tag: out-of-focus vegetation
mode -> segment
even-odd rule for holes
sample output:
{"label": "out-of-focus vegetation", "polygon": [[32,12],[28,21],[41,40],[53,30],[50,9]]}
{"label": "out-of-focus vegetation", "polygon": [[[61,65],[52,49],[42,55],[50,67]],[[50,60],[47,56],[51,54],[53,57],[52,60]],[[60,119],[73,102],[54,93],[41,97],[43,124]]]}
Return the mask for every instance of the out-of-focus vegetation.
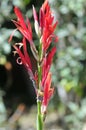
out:
{"label": "out-of-focus vegetation", "polygon": [[[52,9],[54,6],[54,11],[57,18],[58,18],[59,24],[57,29],[56,32],[59,37],[59,41],[57,47],[57,52],[56,56],[55,61],[52,67],[53,77],[53,81],[55,84],[57,92],[55,95],[54,99],[55,103],[55,107],[60,110],[62,105],[63,107],[63,110],[62,119],[64,114],[64,119],[67,124],[68,122],[68,129],[73,130],[77,129],[79,130],[83,129],[84,124],[86,120],[85,121],[86,115],[86,105],[85,107],[86,101],[86,92],[85,94],[86,88],[86,5],[85,0],[71,0],[73,1],[65,0],[59,0],[54,2],[51,0]],[[57,98],[57,93],[58,95],[59,98]]]}
{"label": "out-of-focus vegetation", "polygon": [[[86,88],[86,1],[84,0],[50,0],[51,7],[54,13],[56,19],[58,19],[58,26],[56,32],[59,38],[59,42],[57,44],[57,51],[51,70],[53,73],[53,83],[56,89],[55,94],[52,100],[54,108],[58,111],[57,113],[57,117],[61,118],[62,121],[64,125],[61,124],[62,130],[74,130],[79,129],[77,130],[82,130],[86,122],[86,92],[85,94]],[[33,3],[38,11],[40,5],[42,4],[43,0],[39,1],[31,0],[1,0],[0,3],[0,65],[4,65],[3,66],[7,63],[9,55],[13,52],[11,52],[12,49],[8,42],[8,39],[10,35],[15,27],[12,23],[11,20],[16,18],[14,14],[13,9],[14,6],[18,6],[22,11],[25,16],[28,16],[32,22],[32,27],[33,25],[32,10],[32,5]],[[21,36],[17,31],[14,35],[14,39],[13,37],[14,42],[18,42],[19,37],[21,40]],[[0,99],[0,103],[3,105],[0,105],[0,113],[3,108],[5,114],[6,113],[5,108],[3,104],[2,95],[0,94],[1,98]],[[0,83],[0,87],[3,89],[2,83]],[[1,117],[2,119],[1,114],[0,114],[0,119]],[[34,38],[35,40],[35,36],[33,36]],[[15,109],[15,105],[14,103],[14,107]]]}

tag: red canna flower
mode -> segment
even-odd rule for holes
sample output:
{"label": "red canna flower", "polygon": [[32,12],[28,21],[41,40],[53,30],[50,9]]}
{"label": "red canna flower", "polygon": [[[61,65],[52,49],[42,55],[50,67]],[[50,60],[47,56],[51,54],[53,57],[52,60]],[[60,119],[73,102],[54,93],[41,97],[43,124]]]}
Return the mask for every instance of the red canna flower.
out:
{"label": "red canna flower", "polygon": [[[33,85],[35,88],[37,96],[37,98],[41,103],[41,113],[44,114],[46,113],[46,110],[50,99],[53,94],[54,90],[55,89],[51,88],[51,76],[50,69],[54,54],[55,54],[56,50],[56,46],[54,46],[49,52],[49,48],[51,43],[54,37],[55,42],[56,40],[57,42],[58,38],[55,34],[54,36],[54,32],[58,22],[54,22],[54,17],[52,14],[48,0],[45,0],[45,1],[41,8],[40,9],[39,16],[39,20],[38,18],[36,10],[34,6],[33,7],[34,24],[36,33],[38,36],[40,44],[38,45],[39,47],[39,49],[37,50],[34,43],[33,44],[32,33],[31,25],[28,18],[27,18],[26,22],[25,22],[21,12],[17,6],[16,8],[15,6],[14,11],[17,17],[17,21],[13,20],[13,22],[16,26],[19,31],[20,31],[23,36],[24,37],[22,42],[21,43],[17,43],[13,46],[15,49],[14,54],[16,54],[16,52],[19,56],[17,59],[17,63],[19,64],[23,64],[26,68],[33,83]],[[30,43],[31,50],[33,54],[33,55],[37,61],[38,68],[37,69],[35,72],[35,74],[33,74],[31,61],[27,51],[26,40]],[[15,29],[10,38],[11,41],[14,31],[15,33]],[[21,52],[21,48],[22,46],[22,50]],[[39,87],[36,87],[37,86]]]}
{"label": "red canna flower", "polygon": [[31,44],[33,44],[32,35],[32,30],[30,22],[28,18],[27,19],[25,24],[25,22],[22,14],[18,7],[16,7],[15,6],[14,11],[17,17],[17,21],[13,20],[13,22],[16,26],[17,28],[29,42]]}
{"label": "red canna flower", "polygon": [[13,35],[16,30],[19,30],[24,37],[28,40],[30,44],[31,50],[35,58],[38,60],[38,53],[32,39],[32,30],[30,22],[28,18],[26,20],[26,22],[25,22],[22,14],[19,8],[17,6],[16,8],[15,6],[14,11],[17,17],[17,21],[13,20],[12,20],[15,25],[17,28],[18,29],[15,29],[10,37],[9,42],[12,40]]}
{"label": "red canna flower", "polygon": [[54,90],[54,88],[50,88],[51,86],[51,73],[49,72],[46,79],[44,86],[44,91],[42,103],[41,110],[42,114],[45,114],[46,112],[46,108],[47,110],[48,103],[50,99],[53,94]]}
{"label": "red canna flower", "polygon": [[48,0],[45,0],[45,1],[41,8],[40,7],[39,18],[39,22],[38,20],[37,13],[34,7],[33,8],[33,16],[34,16],[36,32],[39,32],[36,34],[41,34],[41,41],[43,45],[43,50],[45,51],[49,48],[50,44],[51,43],[53,38],[54,38],[56,42],[58,41],[58,37],[54,35],[54,32],[56,27],[58,23],[57,20],[54,24],[54,15],[53,17],[52,13],[50,9],[50,6]]}
{"label": "red canna flower", "polygon": [[[27,72],[28,72],[31,79],[35,79],[34,78],[32,70],[32,67],[30,58],[27,52],[26,41],[24,37],[22,43],[17,43],[14,45],[13,46],[15,50],[14,53],[14,55],[17,54],[20,56],[17,58],[17,63],[19,64],[23,64],[27,70]],[[23,49],[23,53],[21,50],[21,46]]]}
{"label": "red canna flower", "polygon": [[58,39],[58,37],[53,34],[57,25],[58,22],[56,21],[54,24],[54,16],[52,16],[52,11],[51,13],[50,6],[48,0],[45,0],[45,1],[41,8],[41,15],[43,15],[39,17],[41,17],[40,22],[40,24],[42,28],[42,38],[43,48],[45,52],[49,47],[50,43],[51,43],[53,38],[55,38],[55,41],[59,40]]}

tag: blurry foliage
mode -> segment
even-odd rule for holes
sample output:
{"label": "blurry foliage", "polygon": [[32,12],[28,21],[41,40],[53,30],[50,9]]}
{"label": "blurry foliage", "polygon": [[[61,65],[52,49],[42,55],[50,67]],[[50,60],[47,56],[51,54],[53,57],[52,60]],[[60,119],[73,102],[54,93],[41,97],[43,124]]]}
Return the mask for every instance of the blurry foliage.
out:
{"label": "blurry foliage", "polygon": [[80,105],[77,104],[72,102],[69,103],[68,106],[71,111],[71,114],[65,116],[64,119],[67,124],[69,124],[68,127],[68,129],[73,130],[79,129],[78,130],[86,129],[86,127],[83,122],[85,122],[86,120],[85,121],[86,115],[86,98],[85,98],[80,101]]}
{"label": "blurry foliage", "polygon": [[4,95],[3,91],[0,90],[0,127],[5,120],[6,122],[6,118],[8,117],[6,117],[7,115],[5,106],[3,100],[3,93]]}
{"label": "blurry foliage", "polygon": [[[56,12],[55,16],[57,17],[59,23],[58,28],[56,31],[57,34],[59,38],[59,41],[57,47],[57,53],[55,62],[52,67],[53,76],[53,80],[57,86],[58,88],[58,83],[62,85],[67,92],[71,90],[72,89],[77,91],[81,89],[80,93],[84,94],[82,93],[84,92],[83,90],[86,86],[86,48],[86,4],[85,0],[77,0],[75,5],[75,1],[73,0],[71,1],[67,0],[60,0],[51,6],[55,6],[54,11]],[[52,3],[52,1],[54,0],[51,0],[51,5]],[[78,95],[78,92],[77,93]]]}
{"label": "blurry foliage", "polygon": [[[56,0],[50,0],[51,6],[53,10],[55,13],[56,19],[58,19],[58,23],[59,23],[56,33],[58,35],[59,39],[59,41],[57,45],[57,51],[55,59],[53,64],[51,70],[53,73],[53,83],[55,84],[57,92],[54,97],[53,100],[56,109],[57,106],[58,111],[62,113],[61,114],[63,113],[65,122],[68,126],[68,129],[73,130],[77,129],[80,130],[82,129],[84,125],[83,124],[85,120],[86,116],[86,98],[85,100],[86,94],[85,95],[86,85],[86,4],[85,0],[71,0],[73,1],[66,0],[62,0],[54,1]],[[58,98],[57,95],[56,95],[58,92]],[[61,108],[62,106],[63,108],[63,109]]]}

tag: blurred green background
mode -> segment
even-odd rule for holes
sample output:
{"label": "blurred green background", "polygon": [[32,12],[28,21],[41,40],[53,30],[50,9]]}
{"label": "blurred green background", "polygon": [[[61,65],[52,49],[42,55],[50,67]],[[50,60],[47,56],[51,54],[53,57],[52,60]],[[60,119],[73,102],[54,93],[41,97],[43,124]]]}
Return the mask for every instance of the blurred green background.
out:
{"label": "blurred green background", "polygon": [[[49,129],[53,130],[58,128],[58,130],[86,130],[86,1],[84,0],[49,0],[52,11],[55,16],[55,20],[59,19],[58,20],[58,26],[55,32],[57,36],[58,34],[59,40],[57,44],[57,52],[54,58],[54,61],[52,65],[51,70],[53,74],[53,82],[52,84],[55,88],[55,92],[51,102],[50,103],[49,108],[50,112],[56,113],[56,121],[50,120],[50,121],[54,122],[54,128],[48,128],[47,126],[47,130]],[[17,65],[16,60],[13,55],[12,53],[13,49],[9,43],[8,42],[9,37],[14,29],[15,29],[15,27],[11,20],[16,18],[15,13],[14,15],[13,8],[14,6],[18,6],[21,10],[24,15],[24,17],[27,16],[30,20],[33,28],[32,6],[33,5],[35,6],[37,11],[38,11],[43,2],[43,0],[39,1],[35,0],[0,0],[0,119],[1,129],[2,127],[6,129],[9,123],[9,119],[16,110],[19,104],[24,103],[25,107],[29,109],[34,104],[36,99],[35,98],[34,91],[32,88],[32,84],[28,76],[25,72],[24,68],[21,66]],[[21,40],[21,35],[17,32],[16,32],[13,39],[13,43],[17,42]],[[33,29],[33,37],[36,43],[36,37]],[[17,129],[19,128],[15,127],[12,127],[11,130],[13,129]],[[16,125],[17,126],[18,126],[18,121]],[[14,125],[15,123],[17,121],[14,121]],[[21,110],[20,108],[19,106],[19,110]]]}

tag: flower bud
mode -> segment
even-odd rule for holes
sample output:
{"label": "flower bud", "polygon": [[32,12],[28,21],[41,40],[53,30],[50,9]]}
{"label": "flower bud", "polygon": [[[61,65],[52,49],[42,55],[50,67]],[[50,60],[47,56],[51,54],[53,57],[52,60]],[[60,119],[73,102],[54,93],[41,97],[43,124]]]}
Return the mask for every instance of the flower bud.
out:
{"label": "flower bud", "polygon": [[39,38],[41,35],[41,33],[38,21],[36,20],[35,19],[34,28],[35,26],[35,31]]}

